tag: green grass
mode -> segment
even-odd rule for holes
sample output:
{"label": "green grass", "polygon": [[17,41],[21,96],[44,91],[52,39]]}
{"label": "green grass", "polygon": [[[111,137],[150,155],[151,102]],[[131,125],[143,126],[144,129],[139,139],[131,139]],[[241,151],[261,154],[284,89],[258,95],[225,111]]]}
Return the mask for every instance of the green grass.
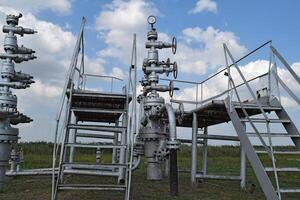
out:
{"label": "green grass", "polygon": [[[199,184],[195,187],[191,187],[190,180],[190,175],[187,173],[179,173],[179,196],[173,199],[169,194],[169,185],[168,178],[164,177],[162,181],[146,181],[146,163],[143,159],[140,166],[133,174],[132,199],[139,200],[167,200],[172,199],[183,200],[214,199],[218,200],[241,199],[252,200],[265,199],[249,163],[247,163],[247,187],[243,190],[240,189],[238,181],[231,181],[209,180]],[[6,182],[5,192],[0,195],[0,199],[11,200],[21,199],[28,200],[37,200],[50,199],[51,191],[51,177],[43,176],[37,176],[33,177],[7,177]],[[231,146],[224,146],[222,147],[209,147],[208,174],[230,175],[239,175],[239,148]],[[46,143],[21,143],[24,152],[25,162],[22,168],[38,168],[51,166],[52,152],[52,144]],[[97,199],[111,200],[122,199],[122,193],[116,192],[78,191],[70,192],[59,192],[59,199],[81,200],[82,199]],[[75,176],[73,177],[67,176],[66,181],[74,183],[103,183],[116,182],[111,178],[104,178],[84,176]],[[183,145],[178,155],[178,165],[180,169],[189,169],[191,161],[191,152],[190,147]],[[296,186],[300,187],[300,175],[290,174],[280,174],[281,182],[282,186]],[[294,155],[290,156],[278,156],[278,166],[300,166],[299,156]],[[95,161],[95,153],[92,149],[76,151],[77,161],[90,162]],[[299,195],[284,195],[284,199],[299,199]],[[268,157],[265,155],[261,157],[266,165],[271,166]],[[200,170],[201,162],[201,148],[199,148],[198,165]],[[104,156],[104,162],[109,162],[110,157],[108,151]],[[253,188],[252,184],[256,185],[254,192],[250,192]]]}

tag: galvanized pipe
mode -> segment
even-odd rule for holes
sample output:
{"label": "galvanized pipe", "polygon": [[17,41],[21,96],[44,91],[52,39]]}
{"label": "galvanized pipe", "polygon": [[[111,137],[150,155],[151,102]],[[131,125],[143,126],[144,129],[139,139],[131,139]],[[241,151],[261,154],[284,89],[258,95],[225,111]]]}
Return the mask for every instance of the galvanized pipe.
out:
{"label": "galvanized pipe", "polygon": [[192,185],[194,185],[196,184],[196,180],[197,160],[197,137],[198,125],[197,114],[195,113],[193,113],[192,134],[192,151],[191,168],[191,181]]}

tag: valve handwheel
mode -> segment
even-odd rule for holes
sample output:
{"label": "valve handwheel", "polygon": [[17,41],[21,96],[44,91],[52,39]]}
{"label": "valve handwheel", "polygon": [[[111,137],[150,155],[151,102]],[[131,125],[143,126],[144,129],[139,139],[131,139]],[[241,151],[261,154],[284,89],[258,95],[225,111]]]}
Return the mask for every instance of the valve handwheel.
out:
{"label": "valve handwheel", "polygon": [[173,75],[174,79],[176,79],[178,74],[178,69],[177,62],[174,62],[173,67]]}
{"label": "valve handwheel", "polygon": [[177,41],[176,37],[173,37],[172,40],[172,52],[175,56],[176,53],[177,47]]}
{"label": "valve handwheel", "polygon": [[183,103],[180,103],[178,108],[179,112],[178,119],[179,124],[181,124],[183,120],[184,116],[184,107]]}
{"label": "valve handwheel", "polygon": [[173,97],[174,91],[174,85],[173,81],[170,81],[169,86],[170,90],[169,91],[169,96],[172,97]]}

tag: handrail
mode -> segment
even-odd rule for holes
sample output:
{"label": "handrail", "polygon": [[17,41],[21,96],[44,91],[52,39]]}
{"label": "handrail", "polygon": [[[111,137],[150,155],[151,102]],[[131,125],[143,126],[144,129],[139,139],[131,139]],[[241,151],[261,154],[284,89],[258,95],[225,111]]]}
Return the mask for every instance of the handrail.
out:
{"label": "handrail", "polygon": [[[129,142],[127,142],[128,148],[130,150],[129,159],[129,170],[127,176],[128,176],[127,189],[125,196],[125,199],[129,199],[130,195],[130,191],[132,178],[132,170],[133,170],[139,165],[140,159],[140,155],[136,166],[133,166],[133,156],[134,146],[133,148],[134,143],[134,139],[137,127],[137,123],[136,120],[137,120],[136,113],[136,104],[137,100],[136,93],[137,68],[137,61],[136,40],[136,34],[134,34],[133,37],[132,55],[131,58],[131,65],[129,68],[129,75],[127,93],[127,106],[129,111],[129,104],[128,106],[129,98],[129,92],[131,89],[132,95],[132,100],[131,109],[130,113],[126,113],[129,115],[128,119],[129,121],[128,126],[127,133],[129,133]],[[133,71],[133,76],[132,74]],[[131,79],[133,78],[134,80]]]}
{"label": "handrail", "polygon": [[69,69],[67,73],[66,80],[66,81],[63,88],[62,95],[60,101],[59,106],[56,117],[56,123],[54,141],[53,151],[52,160],[52,168],[53,166],[52,173],[52,192],[51,199],[54,200],[55,198],[56,193],[55,180],[55,172],[56,160],[57,152],[59,147],[58,140],[58,134],[59,124],[62,112],[65,104],[66,94],[67,91],[69,87],[74,85],[72,83],[75,70],[75,69],[77,65],[78,57],[80,50],[80,46],[83,45],[83,40],[82,42],[83,36],[83,32],[86,21],[86,20],[85,16],[84,18],[83,16],[79,34],[77,38],[77,40],[73,53]]}
{"label": "handrail", "polygon": [[108,78],[115,79],[121,81],[122,81],[124,80],[115,76],[103,75],[88,74],[83,74],[83,76],[97,77],[102,78]]}
{"label": "handrail", "polygon": [[64,103],[65,97],[66,92],[71,80],[72,80],[75,70],[77,62],[78,56],[80,49],[80,44],[83,37],[83,32],[86,21],[86,19],[87,18],[83,17],[81,26],[77,41],[73,52],[72,59],[70,65],[69,70],[67,74],[67,80],[69,80],[65,82],[64,88],[62,94],[62,96],[60,102],[60,107],[59,107],[56,119],[58,121],[61,115]]}
{"label": "handrail", "polygon": [[300,83],[300,79],[299,77],[287,62],[279,52],[271,45],[270,47],[273,53],[274,54],[275,54],[284,65],[290,73],[298,83],[299,85]]}
{"label": "handrail", "polygon": [[[211,97],[202,101],[189,101],[176,99],[172,99],[171,102],[178,103],[180,102],[190,104],[202,104],[214,99],[220,97],[224,95],[231,90],[229,89],[226,90],[221,93]],[[269,72],[265,73],[261,75],[260,75],[248,80],[247,82],[249,83],[257,79],[265,76],[269,74],[267,73]],[[242,83],[236,86],[236,88],[238,88],[246,84],[244,83]]]}
{"label": "handrail", "polygon": [[[257,99],[255,95],[249,84],[246,80],[244,76],[235,61],[233,57],[226,44],[225,43],[223,44],[225,56],[226,58],[228,54],[239,74],[245,84],[253,99],[256,99],[256,101],[255,102],[261,112],[267,123],[267,127],[268,125],[270,120],[269,119],[261,105]],[[236,95],[243,112],[250,124],[253,129],[268,153],[268,154],[273,161],[273,154],[272,149],[270,150],[263,139],[260,135],[258,130],[249,116],[247,112],[244,107],[237,90],[235,86],[235,84],[229,72],[228,76],[229,80],[232,84]],[[232,104],[231,98],[230,100],[230,104]]]}
{"label": "handrail", "polygon": [[[214,77],[223,72],[228,69],[226,68],[228,67],[226,67],[222,69],[214,74],[213,74],[207,78],[200,82],[189,81],[181,80],[173,80],[164,78],[160,78],[160,80],[163,80],[177,82],[187,83],[196,84],[202,84]],[[266,42],[261,45],[248,53],[237,60],[235,62],[228,66],[229,68],[233,66],[241,61],[254,53],[268,44],[269,44],[273,41],[271,40],[270,40]]]}
{"label": "handrail", "polygon": [[112,94],[113,90],[113,80],[123,81],[124,80],[115,76],[105,75],[88,74],[87,74],[82,74],[84,82],[83,80],[83,89],[87,88],[86,87],[86,77],[93,77],[102,78],[106,78],[111,80],[111,84],[110,84],[111,86],[110,91]]}
{"label": "handrail", "polygon": [[273,70],[272,72],[275,78],[282,86],[288,93],[298,104],[299,106],[300,104],[300,100],[289,88],[282,80]]}

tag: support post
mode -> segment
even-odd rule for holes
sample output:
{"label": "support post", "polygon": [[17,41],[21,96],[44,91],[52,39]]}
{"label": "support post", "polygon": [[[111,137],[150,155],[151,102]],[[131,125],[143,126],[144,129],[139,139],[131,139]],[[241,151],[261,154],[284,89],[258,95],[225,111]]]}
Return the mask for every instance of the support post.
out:
{"label": "support post", "polygon": [[[202,167],[203,175],[206,175],[207,174],[207,170],[208,160],[207,161],[208,155],[208,139],[203,139],[203,162]],[[204,127],[204,131],[203,133],[205,136],[208,135],[208,128],[206,127]]]}
{"label": "support post", "polygon": [[[117,161],[117,150],[115,147],[112,151],[112,162],[114,165]],[[114,133],[114,137],[113,144],[116,145],[117,145],[118,141],[118,133]],[[116,120],[115,125],[116,126],[120,125],[119,124],[119,120]]]}
{"label": "support post", "polygon": [[170,168],[169,170],[170,166],[170,159],[166,159],[165,164],[164,176],[167,177],[169,177],[169,172]]}
{"label": "support post", "polygon": [[[240,142],[240,175],[241,179],[240,184],[241,189],[245,189],[246,185],[246,156],[245,152],[242,147],[242,145]],[[246,125],[247,124],[243,123],[244,129],[246,133]]]}
{"label": "support post", "polygon": [[196,184],[196,179],[197,161],[197,133],[198,127],[197,114],[195,113],[193,113],[192,134],[192,153],[191,170],[191,184],[194,185]]}
{"label": "support post", "polygon": [[[70,135],[71,135],[70,137],[71,141],[69,142],[74,143],[76,143],[76,139],[77,129],[72,129],[74,130],[70,130]],[[75,147],[71,146],[70,149],[70,153],[69,162],[72,163],[74,162],[74,157]],[[74,117],[72,121],[74,121],[71,123],[77,124],[78,122],[77,117]]]}
{"label": "support post", "polygon": [[[122,148],[121,147],[120,152],[119,164],[123,165],[124,163],[125,165],[126,151],[129,149]],[[119,174],[118,181],[119,183],[123,183],[125,180],[125,169],[122,167],[120,167],[119,170]],[[121,145],[126,145],[127,136],[127,132],[125,129],[121,134]],[[127,114],[124,113],[122,117],[122,126],[126,126],[127,124]]]}
{"label": "support post", "polygon": [[170,190],[171,196],[177,196],[178,194],[178,175],[177,158],[177,150],[175,149],[170,149]]}

